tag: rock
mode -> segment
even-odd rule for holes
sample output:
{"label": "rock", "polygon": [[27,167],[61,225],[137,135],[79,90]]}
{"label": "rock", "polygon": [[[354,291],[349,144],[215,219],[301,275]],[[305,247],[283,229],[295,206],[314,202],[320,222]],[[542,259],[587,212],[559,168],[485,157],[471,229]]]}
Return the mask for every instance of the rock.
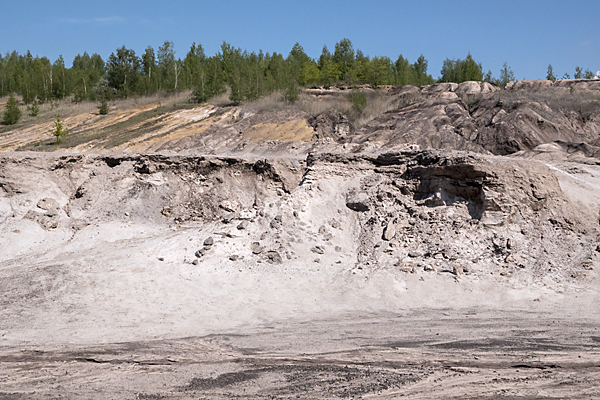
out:
{"label": "rock", "polygon": [[270,223],[271,230],[272,229],[280,229],[282,226],[282,217],[281,215],[277,215]]}
{"label": "rock", "polygon": [[252,253],[258,255],[256,254],[261,254],[263,251],[264,250],[263,247],[259,246],[257,247],[256,247],[252,249]]}
{"label": "rock", "polygon": [[257,196],[259,195],[255,195],[253,206],[253,207],[257,208],[261,208],[264,207],[264,202]]}
{"label": "rock", "polygon": [[59,209],[59,205],[57,201],[55,199],[51,198],[44,198],[40,200],[39,200],[37,204],[37,207],[47,211],[55,211]]}
{"label": "rock", "polygon": [[316,132],[314,136],[317,139],[331,138],[335,140],[343,140],[349,134],[350,126],[348,120],[345,115],[334,109],[330,109],[330,110],[308,120],[309,125],[311,125]]}
{"label": "rock", "polygon": [[238,210],[239,208],[239,204],[236,202],[232,202],[228,200],[224,200],[219,203],[219,207],[226,211],[230,212],[234,212]]}
{"label": "rock", "polygon": [[159,262],[160,261],[164,261],[164,258],[162,257],[158,257]]}
{"label": "rock", "polygon": [[263,248],[260,244],[259,242],[253,242],[251,245],[252,253],[255,254],[260,254],[262,253],[264,249]]}
{"label": "rock", "polygon": [[243,221],[239,223],[237,227],[238,230],[244,230],[248,227],[249,223],[248,221]]}
{"label": "rock", "polygon": [[408,254],[409,257],[414,258],[422,257],[423,255],[423,253],[419,251],[410,251]]}
{"label": "rock", "polygon": [[343,249],[339,246],[335,246],[334,250],[337,252],[341,252],[342,250]]}
{"label": "rock", "polygon": [[266,255],[269,263],[280,264],[284,261],[283,260],[280,254],[276,251],[270,251],[266,253]]}
{"label": "rock", "polygon": [[327,233],[327,229],[326,227],[322,225],[322,227],[321,225],[318,231],[319,234],[325,234]]}
{"label": "rock", "polygon": [[460,266],[454,266],[452,272],[453,274],[458,276],[463,274],[463,268]]}
{"label": "rock", "polygon": [[205,249],[200,249],[195,252],[195,256],[198,258],[201,258],[205,253]]}
{"label": "rock", "polygon": [[389,223],[384,229],[382,238],[384,239],[382,240],[390,241],[395,237],[396,233],[395,225],[393,223]]}
{"label": "rock", "polygon": [[337,229],[341,228],[341,223],[334,219],[330,222],[331,227],[335,228],[333,229]]}
{"label": "rock", "polygon": [[237,261],[239,259],[239,255],[233,254],[235,255],[230,255],[229,258],[229,260],[233,261]]}
{"label": "rock", "polygon": [[164,206],[161,212],[161,214],[165,216],[165,217],[169,217],[170,216],[172,212],[172,208],[169,206]]}
{"label": "rock", "polygon": [[507,239],[506,248],[508,249],[512,249],[514,246],[514,242],[511,238]]}
{"label": "rock", "polygon": [[197,265],[199,264],[199,260],[197,258],[193,260],[192,263],[193,265]]}
{"label": "rock", "polygon": [[214,240],[213,237],[208,237],[203,243],[203,244],[205,247],[209,247],[213,245],[214,244]]}
{"label": "rock", "polygon": [[324,248],[321,246],[315,246],[311,248],[311,250],[312,252],[318,254],[324,254]]}
{"label": "rock", "polygon": [[346,206],[350,209],[354,211],[360,212],[364,212],[369,211],[369,206],[370,200],[369,196],[366,192],[360,191],[362,192],[352,192],[347,195],[346,200]]}

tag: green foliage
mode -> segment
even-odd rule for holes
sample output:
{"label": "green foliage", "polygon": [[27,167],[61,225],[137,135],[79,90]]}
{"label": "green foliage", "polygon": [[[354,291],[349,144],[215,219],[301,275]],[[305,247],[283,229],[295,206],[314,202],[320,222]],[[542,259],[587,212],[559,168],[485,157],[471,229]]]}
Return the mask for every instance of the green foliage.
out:
{"label": "green foliage", "polygon": [[594,74],[591,70],[587,69],[585,72],[584,79],[594,79]]}
{"label": "green foliage", "polygon": [[365,92],[359,90],[353,89],[350,94],[350,100],[352,104],[353,109],[358,112],[361,113],[367,106],[367,98]]}
{"label": "green foliage", "polygon": [[582,77],[583,71],[581,67],[577,66],[576,66],[575,70],[574,79],[581,79]]}
{"label": "green foliage", "polygon": [[102,115],[107,115],[109,111],[109,106],[105,98],[101,102],[100,106],[98,107],[99,109],[99,114]]}
{"label": "green foliage", "polygon": [[56,115],[56,121],[54,121],[55,128],[52,132],[52,134],[56,137],[56,141],[55,144],[60,144],[60,138],[68,134],[70,130],[66,129],[63,129],[63,125],[59,115]]}
{"label": "green foliage", "polygon": [[482,81],[484,78],[483,71],[481,63],[476,63],[469,52],[467,56],[463,61],[459,59],[455,60],[448,59],[444,60],[441,72],[440,82],[448,82],[461,83],[467,81]]}
{"label": "green foliage", "polygon": [[27,109],[32,117],[36,117],[39,113],[40,109],[39,111],[38,101],[36,100],[34,100],[31,105],[32,106],[27,106]]}
{"label": "green foliage", "polygon": [[552,81],[552,82],[556,81],[556,77],[553,72],[553,69],[550,63],[547,70],[547,74],[546,79]]}
{"label": "green foliage", "polygon": [[352,67],[355,61],[355,55],[352,43],[349,39],[344,38],[340,42],[336,43],[334,53],[332,57],[333,62],[338,65],[339,73],[341,79],[346,80],[348,73]]}
{"label": "green foliage", "polygon": [[7,125],[12,125],[16,124],[19,120],[21,116],[21,112],[18,106],[18,102],[14,97],[12,92],[7,102],[5,110],[3,116],[3,123]]}
{"label": "green foliage", "polygon": [[515,81],[515,76],[512,70],[507,64],[507,62],[505,62],[500,72],[500,78],[498,82],[497,83],[498,85],[503,87],[507,85],[510,81]]}

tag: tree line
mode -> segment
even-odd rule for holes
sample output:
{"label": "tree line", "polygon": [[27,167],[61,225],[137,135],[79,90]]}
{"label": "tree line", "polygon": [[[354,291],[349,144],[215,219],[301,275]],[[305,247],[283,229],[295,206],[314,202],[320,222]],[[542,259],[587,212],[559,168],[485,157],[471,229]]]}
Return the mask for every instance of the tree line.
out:
{"label": "tree line", "polygon": [[90,55],[86,52],[75,57],[69,69],[61,55],[53,63],[46,57],[33,57],[30,52],[20,55],[15,51],[0,57],[0,96],[18,92],[26,104],[72,97],[74,101],[91,100],[104,102],[108,100],[156,93],[192,90],[194,101],[202,102],[229,89],[232,102],[237,103],[245,99],[252,100],[277,90],[282,91],[289,100],[295,100],[299,87],[344,85],[426,85],[438,82],[489,81],[501,86],[514,79],[514,74],[505,62],[498,79],[492,77],[491,70],[484,74],[481,64],[476,62],[469,53],[465,59],[445,59],[438,81],[428,73],[428,60],[422,55],[412,62],[401,55],[394,61],[385,56],[370,57],[354,47],[349,39],[343,39],[336,44],[332,52],[324,45],[321,55],[314,59],[308,56],[300,44],[296,43],[287,56],[279,53],[248,52],[224,42],[215,56],[206,56],[202,45],[193,43],[184,58],[176,57],[174,42],[166,41],[156,50],[149,45],[140,56],[124,46],[116,50],[105,60],[97,53]]}
{"label": "tree line", "polygon": [[203,101],[230,88],[232,101],[238,102],[244,99],[254,99],[276,90],[284,91],[287,96],[293,97],[299,87],[318,86],[328,87],[335,84],[362,85],[424,85],[436,82],[428,72],[428,62],[422,54],[413,64],[401,55],[394,61],[387,57],[369,57],[359,50],[355,51],[350,40],[344,39],[335,44],[333,53],[325,46],[317,60],[308,56],[300,44],[296,43],[287,56],[279,53],[248,52],[225,42],[221,45],[220,51],[210,57],[206,56],[202,45],[193,43],[183,59],[177,57],[173,42],[167,41],[156,50],[149,45],[141,55],[123,46],[115,51],[105,60],[97,53],[90,55],[86,52],[75,57],[69,69],[61,55],[53,63],[46,57],[33,57],[30,52],[20,55],[15,51],[0,57],[0,96],[19,92],[26,104],[36,101],[42,102],[73,96],[74,101],[111,99],[162,92],[192,90],[195,101]]}

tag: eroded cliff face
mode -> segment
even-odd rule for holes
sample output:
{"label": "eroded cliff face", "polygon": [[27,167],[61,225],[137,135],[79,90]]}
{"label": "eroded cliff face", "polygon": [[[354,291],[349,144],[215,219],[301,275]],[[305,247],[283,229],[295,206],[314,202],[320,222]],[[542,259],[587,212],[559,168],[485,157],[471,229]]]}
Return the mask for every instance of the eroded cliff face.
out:
{"label": "eroded cliff face", "polygon": [[[104,320],[98,335],[130,337],[137,329],[124,325],[125,319],[144,311],[137,327],[149,326],[164,335],[184,334],[172,326],[193,314],[212,322],[183,329],[186,335],[240,325],[255,317],[274,318],[371,309],[390,310],[398,305],[442,307],[494,303],[509,287],[529,299],[544,293],[590,288],[598,278],[598,208],[581,207],[563,192],[553,169],[538,161],[455,152],[410,151],[363,154],[313,153],[306,160],[148,155],[106,156],[42,156],[29,153],[2,154],[0,188],[2,300],[6,334],[15,341],[19,335],[34,342],[49,333],[57,342],[71,335],[40,328],[56,318],[61,329],[73,328],[72,340],[83,340],[92,325]],[[417,295],[406,290],[421,279],[432,282],[420,286]],[[230,315],[225,323],[215,315]]]}

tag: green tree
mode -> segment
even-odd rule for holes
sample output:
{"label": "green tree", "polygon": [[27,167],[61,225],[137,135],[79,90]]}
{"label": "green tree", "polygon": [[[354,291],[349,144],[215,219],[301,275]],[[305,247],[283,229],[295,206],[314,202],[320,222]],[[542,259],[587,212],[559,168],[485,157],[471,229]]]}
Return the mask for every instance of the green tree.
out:
{"label": "green tree", "polygon": [[100,106],[98,107],[100,116],[101,115],[107,115],[109,111],[109,107],[108,103],[106,99],[102,99],[101,102]]}
{"label": "green tree", "polygon": [[547,74],[546,79],[552,81],[552,82],[556,81],[556,77],[553,72],[553,69],[550,63],[547,70]]}
{"label": "green tree", "polygon": [[422,54],[413,65],[412,63],[412,70],[414,71],[415,83],[417,85],[428,85],[434,83],[433,77],[427,74],[428,62]]}
{"label": "green tree", "polygon": [[177,91],[178,82],[178,78],[180,71],[180,63],[176,60],[174,46],[173,42],[165,41],[162,46],[159,47],[157,54],[158,66],[161,72],[161,76],[163,84],[163,87],[169,90]]}
{"label": "green tree", "polygon": [[508,65],[506,61],[503,65],[502,69],[500,71],[500,77],[499,82],[500,86],[505,86],[511,81],[515,81],[515,76],[512,70]]}
{"label": "green tree", "polygon": [[107,72],[109,85],[117,91],[122,97],[126,97],[131,93],[135,93],[136,91],[140,68],[140,60],[136,55],[134,50],[128,49],[123,46],[121,48],[117,49],[116,54],[112,52],[107,61]]}
{"label": "green tree", "polygon": [[304,63],[301,67],[299,73],[299,84],[303,86],[308,86],[316,85],[321,79],[320,71],[316,62],[311,60]]}
{"label": "green tree", "polygon": [[12,125],[16,124],[19,120],[21,116],[21,112],[18,106],[18,102],[14,97],[12,93],[11,93],[6,105],[5,110],[3,116],[3,123],[7,125]]}
{"label": "green tree", "polygon": [[66,129],[63,129],[63,125],[59,115],[56,115],[56,121],[54,121],[55,128],[54,129],[52,133],[56,137],[56,141],[55,144],[60,144],[60,138],[68,134],[70,130]]}
{"label": "green tree", "polygon": [[581,79],[582,77],[583,71],[581,67],[577,66],[576,66],[575,70],[574,79]]}
{"label": "green tree", "polygon": [[586,70],[584,75],[584,79],[594,79],[594,74],[591,70],[587,69]]}
{"label": "green tree", "polygon": [[159,81],[157,73],[156,58],[154,49],[149,45],[145,50],[145,51],[141,58],[142,68],[142,72],[144,76],[144,89],[146,93],[152,93],[156,92],[159,88]]}
{"label": "green tree", "polygon": [[400,54],[394,65],[395,84],[401,86],[415,84],[412,69],[408,59],[406,59]]}
{"label": "green tree", "polygon": [[347,79],[347,75],[355,61],[355,55],[352,43],[349,39],[345,38],[340,41],[341,42],[336,43],[334,53],[332,57],[333,60],[338,66],[340,77],[341,79],[346,80]]}
{"label": "green tree", "polygon": [[39,113],[39,109],[38,102],[39,101],[35,100],[31,103],[31,106],[28,106],[27,109],[32,117],[36,117]]}

